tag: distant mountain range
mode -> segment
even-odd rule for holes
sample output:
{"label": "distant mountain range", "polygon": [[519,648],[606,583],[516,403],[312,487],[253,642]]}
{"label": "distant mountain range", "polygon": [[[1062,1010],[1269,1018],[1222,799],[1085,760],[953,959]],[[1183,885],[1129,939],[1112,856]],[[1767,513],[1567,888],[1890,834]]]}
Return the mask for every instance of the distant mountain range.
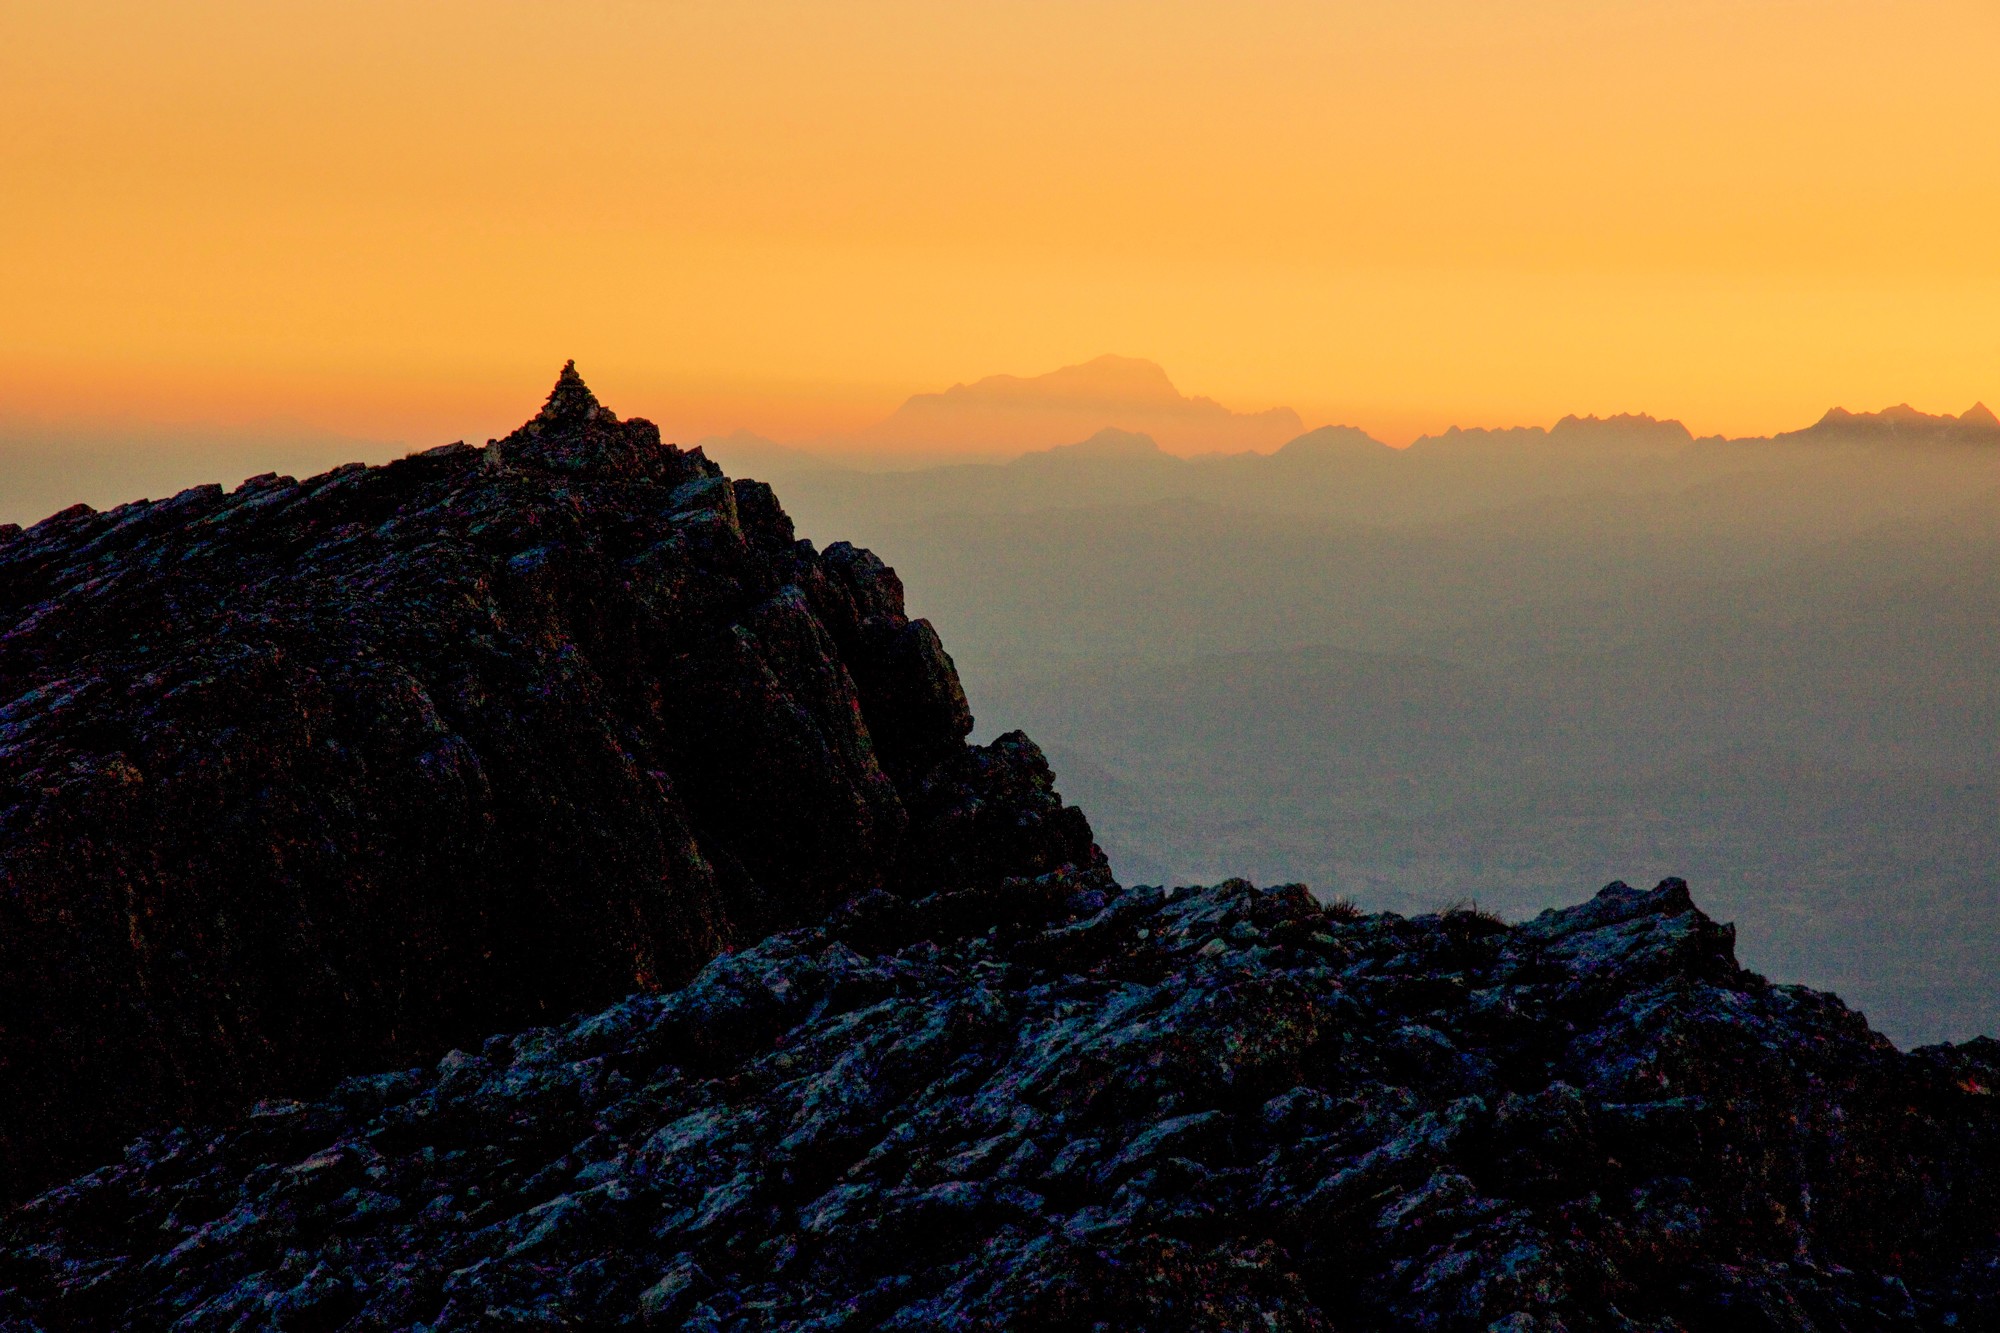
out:
{"label": "distant mountain range", "polygon": [[[864,541],[900,569],[912,600],[949,641],[985,736],[1018,724],[1047,742],[1125,877],[1193,881],[1240,868],[1401,910],[1433,903],[1445,885],[1515,914],[1574,897],[1595,873],[1688,873],[1738,917],[1749,957],[1785,977],[1839,986],[1901,1040],[2000,1030],[2000,827],[1992,818],[2000,728],[2000,422],[1982,405],[1956,415],[1832,410],[1806,428],[1756,439],[1698,438],[1681,423],[1644,416],[1566,417],[1546,428],[1451,429],[1398,450],[1350,426],[1301,431],[1289,413],[1242,414],[1178,393],[1156,365],[1114,358],[1036,378],[1001,377],[921,397],[837,455],[740,436],[703,442],[729,473],[778,484],[801,537]],[[48,437],[14,446],[0,427],[0,523],[36,520],[76,498],[98,503],[271,468],[324,466],[366,453],[322,440],[289,459],[248,440],[209,451]],[[991,460],[922,466],[924,442],[951,438]],[[1875,928],[1892,900],[1903,924],[1887,935]],[[1021,432],[1005,458],[996,422]]]}
{"label": "distant mountain range", "polygon": [[1235,412],[1206,397],[1182,395],[1162,368],[1149,360],[1108,355],[1032,378],[1000,374],[938,392],[913,395],[886,420],[859,432],[789,445],[745,431],[697,440],[710,456],[738,471],[779,476],[826,468],[890,472],[1025,461],[1045,454],[1050,465],[1159,462],[1216,463],[1242,455],[1346,455],[1352,462],[1371,455],[1423,457],[1449,453],[1461,461],[1491,452],[1513,467],[1524,448],[1545,447],[1558,455],[1590,455],[1612,450],[1624,457],[1673,455],[1693,444],[1737,443],[1766,438],[1780,442],[2000,444],[2000,420],[1981,402],[1958,416],[1925,414],[1904,403],[1872,413],[1833,408],[1812,426],[1771,437],[1695,437],[1682,422],[1639,414],[1564,417],[1552,427],[1452,428],[1397,450],[1352,426],[1327,426],[1306,432],[1297,413],[1286,406],[1255,413]]}
{"label": "distant mountain range", "polygon": [[1863,438],[1901,442],[1956,442],[1989,443],[2000,441],[2000,419],[1981,402],[1957,417],[1927,415],[1904,403],[1873,413],[1852,413],[1838,407],[1829,410],[1816,425],[1801,431],[1787,433],[1777,438]]}
{"label": "distant mountain range", "polygon": [[[1688,456],[1689,447],[1726,444],[1722,437],[1695,438],[1681,422],[1642,415],[1566,416],[1551,427],[1453,428],[1398,450],[1349,425],[1308,430],[1291,407],[1238,413],[1207,397],[1183,395],[1160,365],[1144,359],[1109,355],[1037,376],[996,375],[911,397],[889,417],[865,430],[785,444],[744,430],[692,441],[734,473],[778,479],[819,472],[950,472],[950,488],[1003,492],[1028,480],[1059,491],[1069,478],[1117,463],[1120,477],[1146,467],[1162,494],[1204,494],[1213,484],[1271,490],[1254,503],[1318,512],[1326,498],[1312,486],[1293,494],[1301,479],[1338,460],[1348,469],[1375,467],[1383,479],[1453,473],[1464,503],[1483,506],[1496,496],[1519,495],[1522,465],[1568,471],[1567,486],[1594,485],[1600,470]],[[272,471],[304,476],[349,461],[385,462],[406,452],[405,444],[337,436],[292,424],[226,429],[81,427],[0,416],[0,522],[31,523],[76,501],[102,506]],[[1774,437],[1781,443],[2000,444],[2000,419],[1981,404],[1956,417],[1927,415],[1904,404],[1871,413],[1832,409],[1812,426]],[[1013,482],[982,482],[953,468],[1023,463]]]}
{"label": "distant mountain range", "polygon": [[1206,397],[1182,395],[1159,365],[1146,360],[1108,355],[1032,378],[998,374],[940,392],[913,395],[889,418],[856,438],[854,444],[879,451],[919,456],[941,447],[954,451],[989,450],[1003,455],[1069,443],[1105,427],[1145,433],[1170,454],[1271,449],[1304,429],[1298,414],[1287,406],[1254,413],[1235,412]]}
{"label": "distant mountain range", "polygon": [[1694,437],[1681,422],[1638,415],[1563,418],[1552,427],[1455,428],[1395,449],[1350,426],[1328,426],[1298,435],[1268,453],[1247,450],[1177,457],[1144,432],[1108,426],[1074,443],[1025,451],[1005,462],[959,462],[883,470],[741,434],[702,441],[706,453],[732,472],[783,484],[806,531],[854,531],[952,513],[1027,513],[1178,500],[1378,526],[1441,520],[1561,497],[1647,494],[1721,484],[1725,478],[1830,468],[1859,477],[1889,463],[1889,473],[1865,486],[1816,488],[1844,503],[1957,485],[1961,462],[2000,457],[2000,423],[1981,405],[1959,416],[1929,416],[1900,406],[1881,413],[1830,412],[1812,427],[1767,438]]}
{"label": "distant mountain range", "polygon": [[1407,912],[1466,895],[1515,917],[1566,900],[1598,873],[1687,876],[1738,920],[1747,957],[1786,979],[1836,986],[1899,1040],[1968,1035],[2000,1025],[2000,825],[1993,820],[2000,735],[2000,423],[1984,407],[1940,417],[1899,406],[1875,413],[1831,411],[1810,427],[1762,439],[1696,438],[1682,423],[1641,416],[1567,417],[1547,428],[1453,429],[1396,450],[1350,426],[1313,429],[1272,450],[1177,457],[1132,428],[1110,428],[1008,460],[882,472],[714,441],[723,467],[778,484],[803,537],[862,541],[892,561],[951,646],[984,735],[1018,725],[1042,739],[1125,879],[1194,883],[1240,869]]}
{"label": "distant mountain range", "polygon": [[886,419],[861,431],[788,446],[744,432],[698,443],[717,446],[710,453],[792,468],[823,462],[873,469],[899,469],[969,461],[1000,462],[1037,450],[1063,447],[1107,429],[1142,434],[1163,450],[1174,455],[1270,450],[1299,435],[1305,427],[1289,406],[1249,413],[1232,411],[1208,397],[1183,395],[1159,365],[1144,359],[1107,355],[1037,376],[993,375],[939,392],[914,394]]}

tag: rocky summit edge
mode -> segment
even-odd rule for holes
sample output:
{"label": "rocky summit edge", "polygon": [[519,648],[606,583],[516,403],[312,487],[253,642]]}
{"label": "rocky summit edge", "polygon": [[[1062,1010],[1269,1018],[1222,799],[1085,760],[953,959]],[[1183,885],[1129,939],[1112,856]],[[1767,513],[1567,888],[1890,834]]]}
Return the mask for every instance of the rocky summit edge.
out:
{"label": "rocky summit edge", "polygon": [[270,475],[98,513],[78,505],[26,530],[0,530],[0,1197],[16,1197],[101,1157],[146,1124],[230,1113],[253,1097],[321,1090],[342,1074],[436,1054],[493,1027],[547,1021],[635,990],[681,983],[718,952],[817,917],[856,892],[969,888],[1068,867],[1103,874],[1087,821],[1057,798],[1044,758],[1024,735],[968,747],[971,717],[951,661],[928,622],[907,617],[897,576],[867,550],[800,542],[771,490],[661,441],[650,422],[617,419],[568,365],[538,416],[487,448],[453,444],[380,467],[350,465],[304,481]]}

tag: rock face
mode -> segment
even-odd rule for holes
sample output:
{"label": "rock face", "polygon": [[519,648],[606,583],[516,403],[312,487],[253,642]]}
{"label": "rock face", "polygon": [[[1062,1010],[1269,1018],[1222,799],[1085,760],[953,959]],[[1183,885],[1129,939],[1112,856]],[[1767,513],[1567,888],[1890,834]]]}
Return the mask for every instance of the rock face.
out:
{"label": "rock face", "polygon": [[2000,1048],[1989,1042],[1900,1054],[1832,996],[1768,983],[1734,963],[1731,931],[1698,912],[1679,880],[1645,893],[1615,884],[1587,903],[1512,928],[1470,911],[1408,919],[1327,911],[1301,889],[1114,890],[1061,873],[1021,887],[855,900],[826,920],[717,960],[676,993],[636,996],[583,1020],[493,1038],[427,1068],[348,1080],[323,1101],[262,1104],[233,1130],[154,1133],[99,1170],[17,1209],[0,1230],[0,1329],[667,1329],[1624,1330],[1906,1330],[2000,1327]]}
{"label": "rock face", "polygon": [[1040,752],[1018,733],[979,749],[953,666],[927,622],[907,619],[897,576],[867,551],[799,542],[773,494],[604,410],[569,367],[538,417],[491,447],[447,446],[379,468],[348,466],[303,482],[275,475],[99,513],[80,506],[0,537],[0,1197],[43,1185],[151,1124],[230,1111],[254,1096],[325,1089],[336,1075],[435,1055],[484,1031],[557,1018],[631,992],[683,982],[712,957],[870,890],[980,889],[1069,867],[1089,877],[1104,867],[1081,813],[1061,806]]}

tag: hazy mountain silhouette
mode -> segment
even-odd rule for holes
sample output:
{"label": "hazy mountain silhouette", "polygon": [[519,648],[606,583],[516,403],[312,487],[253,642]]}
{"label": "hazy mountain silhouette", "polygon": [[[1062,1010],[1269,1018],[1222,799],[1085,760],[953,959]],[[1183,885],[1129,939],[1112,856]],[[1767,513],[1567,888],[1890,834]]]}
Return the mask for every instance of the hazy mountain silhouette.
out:
{"label": "hazy mountain silhouette", "polygon": [[1272,453],[1176,458],[1137,433],[1109,432],[1009,461],[876,474],[816,464],[785,473],[781,486],[805,536],[855,533],[903,571],[911,598],[950,640],[981,722],[1042,737],[1124,879],[1187,882],[1243,870],[1406,911],[1470,892],[1513,915],[1570,898],[1595,875],[1688,873],[1742,925],[1745,955],[1780,976],[1839,988],[1900,1040],[2000,1029],[2000,785],[2000,456],[1974,414],[1909,422],[1893,413],[1841,416],[1774,439],[1696,439],[1680,423],[1635,416],[1566,419],[1549,429],[1452,430],[1397,451],[1350,427],[1313,430]]}
{"label": "hazy mountain silhouette", "polygon": [[1669,453],[1691,443],[1694,437],[1684,424],[1676,420],[1658,420],[1647,414],[1617,414],[1607,418],[1567,415],[1546,431],[1541,427],[1485,428],[1451,428],[1439,435],[1421,437],[1411,445],[1415,456],[1443,451],[1464,452],[1490,446],[1513,452],[1545,442],[1580,450],[1606,450]]}
{"label": "hazy mountain silhouette", "polygon": [[1982,401],[1958,416],[1924,414],[1905,402],[1876,412],[1853,413],[1835,406],[1810,428],[1777,436],[1781,440],[1797,439],[1812,440],[1841,439],[1904,443],[1968,443],[2000,446],[2000,420]]}
{"label": "hazy mountain silhouette", "polygon": [[[888,418],[864,430],[815,440],[799,450],[804,457],[871,469],[917,467],[967,461],[1000,462],[1030,451],[1068,445],[1106,430],[1146,434],[1172,454],[1272,449],[1302,432],[1298,413],[1285,406],[1258,412],[1235,412],[1207,397],[1183,395],[1160,366],[1145,359],[1106,355],[1037,376],[993,375],[939,392],[914,394]],[[742,433],[698,442],[716,457],[768,457],[787,446]]]}
{"label": "hazy mountain silhouette", "polygon": [[[1567,496],[1678,493],[1726,479],[1832,470],[1852,485],[1807,485],[1814,502],[1875,503],[1916,489],[1955,484],[1962,446],[1972,448],[1966,459],[1990,459],[1972,412],[1966,418],[1926,418],[1953,424],[1958,434],[1924,436],[1816,427],[1770,439],[1695,438],[1682,423],[1639,415],[1564,418],[1552,428],[1453,429],[1395,450],[1352,426],[1327,426],[1299,435],[1268,454],[1243,451],[1177,458],[1143,433],[1109,428],[1073,444],[1025,450],[1007,462],[961,462],[883,473],[741,433],[702,441],[708,454],[736,471],[784,482],[807,526],[871,519],[894,524],[957,511],[1010,512],[1140,504],[1172,499],[1381,525],[1440,520]],[[1897,449],[1912,440],[1953,445],[1933,458]],[[1883,495],[1869,497],[1860,476],[1885,469]],[[1773,502],[1792,505],[1789,484]]]}
{"label": "hazy mountain silhouette", "polygon": [[979,450],[1003,453],[1065,444],[1107,428],[1148,434],[1171,454],[1271,448],[1298,434],[1303,428],[1297,413],[1284,406],[1257,413],[1237,413],[1206,397],[1182,395],[1159,365],[1147,360],[1107,355],[1038,376],[994,375],[940,392],[913,395],[889,418],[857,436],[855,443],[879,450]]}

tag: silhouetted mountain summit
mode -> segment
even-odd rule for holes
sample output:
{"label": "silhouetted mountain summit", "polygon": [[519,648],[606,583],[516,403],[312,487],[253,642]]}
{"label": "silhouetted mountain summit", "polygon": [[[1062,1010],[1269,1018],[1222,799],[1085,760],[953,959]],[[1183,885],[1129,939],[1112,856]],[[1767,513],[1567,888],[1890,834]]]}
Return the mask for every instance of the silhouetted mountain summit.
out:
{"label": "silhouetted mountain summit", "polygon": [[1074,444],[1060,445],[1024,454],[1016,463],[1067,461],[1113,461],[1148,462],[1170,457],[1149,434],[1106,427],[1087,439]]}
{"label": "silhouetted mountain summit", "polygon": [[1170,453],[1183,454],[1224,450],[1267,450],[1300,433],[1302,422],[1289,407],[1251,413],[1237,413],[1206,397],[1182,395],[1159,365],[1149,361],[1118,356],[1105,356],[1037,376],[996,375],[939,392],[913,395],[888,419],[839,442],[841,453],[875,458],[941,461],[1004,458],[1027,451],[1066,445],[1106,429],[1148,434]]}
{"label": "silhouetted mountain summit", "polygon": [[[1355,426],[1330,425],[1303,432],[1291,409],[1235,414],[1206,398],[1181,396],[1161,367],[1147,360],[1108,356],[1036,377],[992,376],[937,393],[916,394],[885,422],[850,436],[791,446],[741,431],[701,442],[737,467],[776,476],[823,468],[916,471],[971,465],[994,465],[1054,452],[1111,459],[1108,441],[1121,440],[1131,462],[1151,464],[1154,452],[1128,441],[1137,435],[1151,439],[1161,455],[1206,462],[1280,457],[1293,469],[1308,459],[1374,466],[1387,453],[1444,465],[1597,467],[1636,460],[1668,460],[1693,448],[1726,443],[1722,435],[1698,438],[1681,422],[1640,413],[1564,416],[1551,426],[1459,427],[1417,438],[1407,449],[1391,449]],[[1870,414],[1832,408],[1810,428],[1726,442],[1745,446],[1797,444],[1836,440],[1852,443],[1989,443],[2000,441],[2000,419],[1981,403],[1957,417],[1928,415],[1903,404]]]}
{"label": "silhouetted mountain summit", "polygon": [[1161,366],[1149,360],[1109,354],[1032,377],[1001,374],[987,376],[971,384],[959,383],[940,393],[913,395],[906,406],[921,408],[943,402],[1012,402],[1108,408],[1138,407],[1177,408],[1188,402],[1207,402],[1212,400],[1184,398]]}
{"label": "silhouetted mountain summit", "polygon": [[1437,435],[1422,436],[1409,447],[1413,457],[1448,450],[1462,453],[1474,447],[1512,450],[1524,455],[1537,446],[1546,444],[1568,452],[1613,451],[1625,454],[1670,454],[1691,444],[1695,437],[1679,420],[1659,420],[1649,415],[1621,413],[1608,417],[1566,415],[1551,427],[1463,428],[1455,426]]}
{"label": "silhouetted mountain summit", "polygon": [[1658,420],[1649,415],[1620,413],[1607,417],[1565,415],[1549,431],[1551,440],[1589,444],[1614,441],[1627,447],[1643,442],[1664,449],[1674,449],[1691,443],[1694,438],[1686,426],[1677,420]]}
{"label": "silhouetted mountain summit", "polygon": [[1904,403],[1875,412],[1854,413],[1835,406],[1811,427],[1778,435],[1777,440],[1845,439],[1889,443],[1961,443],[2000,444],[2000,418],[1980,402],[1959,416],[1925,414]]}
{"label": "silhouetted mountain summit", "polygon": [[1103,866],[1081,814],[1056,800],[1046,763],[1025,736],[968,748],[971,718],[952,663],[927,621],[907,618],[897,575],[864,549],[799,542],[771,490],[661,441],[651,422],[617,419],[567,365],[540,413],[489,449],[453,444],[377,468],[349,465],[304,481],[270,475],[98,513],[76,505],[0,543],[0,840],[0,1192],[42,1180],[156,1119],[210,1114],[390,1060],[433,1059],[452,1042],[686,978],[717,952],[819,914],[855,893],[977,889],[1070,866],[1088,875]]}
{"label": "silhouetted mountain summit", "polygon": [[1245,509],[1317,514],[1375,524],[1448,516],[1541,497],[1657,484],[1661,476],[1709,477],[1739,465],[1733,456],[1703,452],[1683,425],[1642,416],[1565,418],[1552,429],[1453,430],[1397,450],[1351,426],[1328,426],[1293,436],[1271,452],[1237,449],[1184,456],[1168,451],[1146,432],[1107,428],[1075,442],[1022,450],[1006,462],[961,462],[891,471],[865,471],[742,436],[705,442],[732,465],[781,481],[810,528],[826,532],[828,522],[908,521],[932,513],[1145,504],[1180,500]]}

